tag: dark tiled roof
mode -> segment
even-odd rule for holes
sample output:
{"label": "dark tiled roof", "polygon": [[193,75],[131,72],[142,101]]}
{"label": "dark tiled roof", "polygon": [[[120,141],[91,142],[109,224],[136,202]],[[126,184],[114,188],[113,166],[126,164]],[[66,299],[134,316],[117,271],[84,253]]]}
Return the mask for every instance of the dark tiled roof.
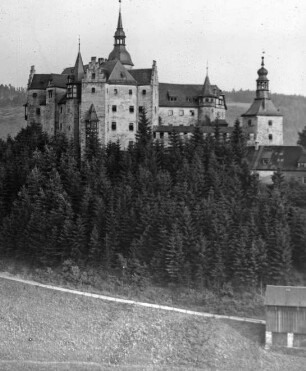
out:
{"label": "dark tiled roof", "polygon": [[265,297],[265,306],[276,306],[297,307],[306,307],[306,287],[292,286],[277,286],[267,285]]}
{"label": "dark tiled roof", "polygon": [[150,69],[136,69],[132,70],[129,70],[130,73],[137,82],[138,85],[150,85],[151,83],[152,71],[154,70]]}
{"label": "dark tiled roof", "polygon": [[[196,127],[191,125],[187,126],[181,125],[177,126],[165,125],[161,125],[157,126],[153,126],[153,131],[156,132],[171,132],[173,131],[181,133],[190,133],[194,132],[195,128]],[[201,126],[200,129],[202,133],[206,133],[207,134],[211,133],[215,133],[215,126]],[[234,128],[233,127],[219,126],[219,131],[221,134],[226,133],[230,133],[232,132]]]}
{"label": "dark tiled roof", "polygon": [[251,168],[255,170],[260,170],[275,171],[278,169],[285,171],[296,171],[305,170],[305,168],[297,168],[298,161],[301,156],[303,152],[303,148],[299,146],[260,146],[258,150],[255,150],[255,147],[248,147],[248,158]]}
{"label": "dark tiled roof", "polygon": [[207,75],[205,79],[205,80],[202,91],[202,96],[205,97],[211,97],[215,96],[214,92],[210,83],[210,81],[208,75]]}
{"label": "dark tiled roof", "polygon": [[275,107],[271,99],[255,99],[251,106],[246,113],[243,114],[242,117],[255,116],[282,116],[282,115]]}
{"label": "dark tiled roof", "polygon": [[[159,83],[159,106],[164,107],[194,107],[198,106],[197,98],[202,95],[202,91],[203,85],[195,85],[163,83]],[[221,90],[215,85],[211,85],[212,91],[215,91],[215,95],[218,96],[221,94]],[[176,100],[172,101],[169,100],[169,96],[176,97]]]}
{"label": "dark tiled roof", "polygon": [[60,74],[35,74],[33,77],[31,84],[29,88],[30,89],[35,89],[44,90],[48,87],[50,79],[51,81],[52,79],[52,86],[62,88],[66,88],[67,81],[68,75]]}
{"label": "dark tiled roof", "polygon": [[136,85],[137,83],[136,81],[126,68],[125,68],[119,60],[114,60],[116,61],[110,61],[105,63],[115,63],[115,64],[109,76],[108,83],[111,84],[132,85]]}
{"label": "dark tiled roof", "polygon": [[74,67],[68,67],[64,69],[62,73],[63,74],[70,75],[74,74]]}

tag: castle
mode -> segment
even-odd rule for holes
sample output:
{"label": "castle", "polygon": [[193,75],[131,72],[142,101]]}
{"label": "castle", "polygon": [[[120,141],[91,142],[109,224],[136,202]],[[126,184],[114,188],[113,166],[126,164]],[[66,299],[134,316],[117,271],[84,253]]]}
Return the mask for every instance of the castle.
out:
{"label": "castle", "polygon": [[[157,64],[154,60],[150,69],[135,69],[131,56],[126,48],[126,36],[124,32],[120,5],[117,27],[114,36],[114,46],[107,59],[92,57],[88,64],[83,65],[80,46],[74,67],[65,68],[61,74],[37,74],[32,65],[28,82],[26,110],[25,115],[28,124],[34,123],[42,125],[43,130],[53,135],[59,132],[64,133],[78,144],[83,152],[90,137],[96,136],[103,145],[119,141],[123,150],[134,142],[141,111],[145,111],[152,126],[154,137],[167,143],[170,132],[177,131],[183,137],[190,137],[196,125],[200,127],[203,134],[214,133],[214,128],[217,123],[222,134],[228,137],[233,129],[226,121],[226,98],[218,86],[211,84],[207,70],[204,83],[199,85],[160,83],[158,77]],[[248,137],[248,145],[264,146],[283,145],[283,117],[275,107],[270,96],[268,74],[262,56],[262,64],[258,74],[255,99],[251,106],[241,118],[242,126]]]}

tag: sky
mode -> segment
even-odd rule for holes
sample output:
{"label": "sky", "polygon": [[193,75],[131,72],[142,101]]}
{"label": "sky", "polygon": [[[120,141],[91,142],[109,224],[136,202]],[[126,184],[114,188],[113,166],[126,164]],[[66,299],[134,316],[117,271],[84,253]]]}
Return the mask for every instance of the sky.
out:
{"label": "sky", "polygon": [[[269,72],[270,88],[273,93],[296,94],[306,95],[306,0],[300,0],[159,0],[122,0],[122,12],[127,48],[131,55],[135,68],[151,68],[153,59],[157,61],[159,82],[202,84],[205,78],[208,63],[210,81],[223,90],[255,89],[255,82],[263,51],[265,56],[265,65]],[[113,47],[113,37],[117,24],[119,4],[118,0],[0,0],[0,83],[26,87],[31,65],[35,65],[36,73],[61,73],[64,68],[74,65],[78,50],[78,38],[81,38],[81,51],[84,63],[88,63],[92,56],[107,58]]]}

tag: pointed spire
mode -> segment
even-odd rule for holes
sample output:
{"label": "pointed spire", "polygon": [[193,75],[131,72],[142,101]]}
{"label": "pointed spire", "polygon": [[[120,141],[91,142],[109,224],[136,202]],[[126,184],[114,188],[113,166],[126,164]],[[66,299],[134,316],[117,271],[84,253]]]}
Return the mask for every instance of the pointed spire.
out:
{"label": "pointed spire", "polygon": [[74,77],[76,82],[81,82],[81,81],[84,76],[85,72],[84,67],[80,50],[80,37],[79,35],[78,49],[78,53],[77,58],[75,63],[74,72]]}
{"label": "pointed spire", "polygon": [[133,64],[130,55],[126,49],[125,47],[126,45],[125,40],[126,38],[125,33],[123,29],[122,17],[121,12],[121,0],[119,0],[119,13],[117,27],[114,37],[115,41],[113,50],[110,54],[108,59],[111,60],[116,60],[114,59],[120,60],[121,63],[127,68],[132,68]]}
{"label": "pointed spire", "polygon": [[123,29],[122,21],[121,8],[121,0],[119,0],[119,14],[118,21],[117,30],[119,29]]}
{"label": "pointed spire", "polygon": [[205,97],[214,96],[210,82],[208,74],[208,70],[207,73],[204,83],[202,91],[202,96]]}

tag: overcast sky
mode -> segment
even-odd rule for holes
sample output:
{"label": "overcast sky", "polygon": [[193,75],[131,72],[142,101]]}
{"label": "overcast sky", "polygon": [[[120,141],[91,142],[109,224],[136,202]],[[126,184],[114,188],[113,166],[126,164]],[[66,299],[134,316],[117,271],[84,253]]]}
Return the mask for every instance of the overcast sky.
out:
{"label": "overcast sky", "polygon": [[[153,58],[157,62],[160,82],[189,83],[203,83],[206,72],[206,64],[208,60],[210,81],[224,90],[239,89],[254,89],[262,53],[265,52],[266,67],[269,71],[271,92],[306,95],[306,0],[300,0],[144,0],[122,0],[123,27],[126,33],[127,50],[130,52],[135,68],[151,68]],[[118,17],[118,0],[0,0],[0,40],[1,56],[0,83],[25,87],[31,65],[35,65],[36,73],[61,73],[63,68],[74,65],[78,47],[78,36],[81,36],[81,50],[84,63],[88,62],[92,56],[107,57],[113,48],[113,37]]]}

